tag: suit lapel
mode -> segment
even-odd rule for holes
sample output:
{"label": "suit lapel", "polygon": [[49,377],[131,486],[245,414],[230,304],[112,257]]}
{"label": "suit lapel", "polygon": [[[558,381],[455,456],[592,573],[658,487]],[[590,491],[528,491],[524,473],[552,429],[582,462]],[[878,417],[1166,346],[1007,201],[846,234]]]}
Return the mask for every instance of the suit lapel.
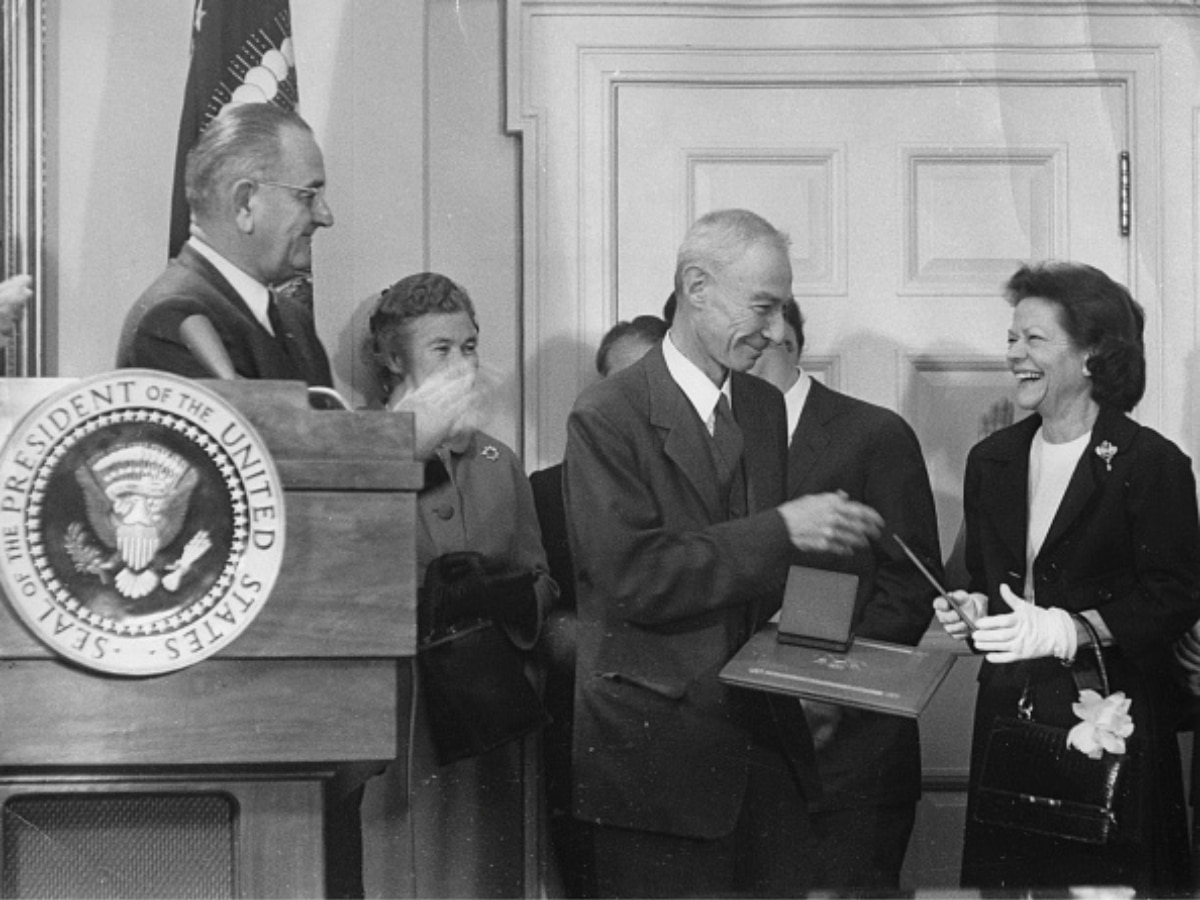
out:
{"label": "suit lapel", "polygon": [[[777,448],[772,448],[769,443],[759,440],[747,440],[744,444],[742,463],[746,497],[746,512],[750,514],[775,505],[778,500],[771,493],[772,487],[763,483],[764,474],[773,471],[778,471],[779,459],[777,455],[772,459],[771,453],[778,453]],[[762,421],[763,409],[752,401],[742,388],[746,376],[733,372],[731,387],[734,417],[745,435],[761,435],[770,433],[770,429]]]}
{"label": "suit lapel", "polygon": [[664,453],[676,466],[682,479],[690,485],[702,501],[711,521],[720,521],[724,516],[724,506],[720,497],[716,467],[707,443],[710,439],[705,425],[700,419],[687,397],[671,376],[663,357],[661,344],[651,349],[644,358],[649,391],[649,417],[651,425],[664,433],[663,444]]}
{"label": "suit lapel", "polygon": [[[1040,424],[1040,417],[1033,415],[995,436],[984,449],[991,473],[988,486],[981,494],[982,515],[993,524],[1014,565],[1023,570],[1030,563],[1025,558],[1028,521],[1028,475],[1029,449],[1033,436]],[[1013,497],[1020,499],[1013,503]]]}
{"label": "suit lapel", "polygon": [[178,262],[202,278],[220,293],[223,299],[233,307],[242,315],[254,323],[262,334],[270,336],[241,296],[233,287],[209,261],[185,243],[176,258]]}
{"label": "suit lapel", "polygon": [[831,392],[819,382],[812,380],[788,453],[788,496],[795,496],[806,492],[806,481],[812,474],[818,462],[829,446],[831,439],[827,424],[833,413],[830,404]]}
{"label": "suit lapel", "polygon": [[1089,443],[1073,472],[1062,500],[1052,522],[1039,555],[1058,541],[1085,510],[1101,485],[1102,480],[1109,472],[1106,464],[1097,452],[1097,448],[1104,444],[1116,448],[1118,453],[1122,447],[1129,447],[1138,426],[1120,412],[1102,409],[1093,428]]}
{"label": "suit lapel", "polygon": [[1092,444],[1089,443],[1073,472],[1065,492],[1048,530],[1039,555],[1058,541],[1085,508],[1095,492],[1097,484],[1093,470],[1093,460],[1091,456]]}

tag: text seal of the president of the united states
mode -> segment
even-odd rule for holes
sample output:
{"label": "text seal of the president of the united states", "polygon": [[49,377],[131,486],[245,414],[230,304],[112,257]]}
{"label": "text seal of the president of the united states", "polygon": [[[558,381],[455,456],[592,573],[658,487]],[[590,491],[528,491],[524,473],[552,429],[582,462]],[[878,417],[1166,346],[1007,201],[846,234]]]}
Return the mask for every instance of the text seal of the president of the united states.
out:
{"label": "text seal of the president of the united states", "polygon": [[73,382],[36,406],[17,424],[0,453],[0,575],[11,606],[34,634],[62,656],[89,668],[115,674],[150,675],[184,668],[218,652],[242,633],[267,601],[282,562],[285,532],[284,498],[273,460],[257,432],[231,403],[201,384],[159,371],[126,369]]}

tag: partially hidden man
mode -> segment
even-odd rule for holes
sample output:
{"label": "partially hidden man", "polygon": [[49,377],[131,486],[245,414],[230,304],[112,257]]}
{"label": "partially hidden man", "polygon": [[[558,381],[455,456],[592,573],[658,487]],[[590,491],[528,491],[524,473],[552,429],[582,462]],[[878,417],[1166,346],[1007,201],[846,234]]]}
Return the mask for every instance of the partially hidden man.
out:
{"label": "partially hidden man", "polygon": [[[901,537],[940,578],[941,562],[935,504],[920,444],[911,427],[897,413],[833,390],[811,377],[799,364],[805,341],[803,318],[794,299],[784,307],[785,338],[762,356],[753,371],[783,390],[788,414],[788,496],[839,490],[881,512],[890,530]],[[900,892],[900,873],[913,828],[921,787],[921,763],[917,721],[814,701],[803,701],[815,744],[823,794],[810,808],[815,840],[813,877],[816,888],[848,895],[891,895]],[[849,571],[860,578],[853,625],[856,636],[906,645],[918,644],[932,617],[933,589],[895,543],[885,539],[839,559],[798,553],[798,564]]]}
{"label": "partially hidden man", "polygon": [[787,238],[759,216],[742,209],[710,212],[692,226],[679,249],[674,280],[678,308],[668,336],[636,363],[583,391],[570,417],[563,478],[570,545],[575,563],[579,620],[574,761],[573,814],[594,825],[597,889],[600,896],[801,895],[806,889],[808,862],[798,850],[805,831],[804,792],[813,790],[812,743],[798,703],[720,684],[717,673],[742,644],[777,610],[792,549],[845,554],[877,536],[882,522],[875,510],[835,493],[786,500],[786,415],[780,392],[746,373],[768,344],[783,337],[782,305],[792,294]]}
{"label": "partially hidden man", "polygon": [[297,297],[275,295],[271,288],[311,270],[311,239],[318,228],[333,226],[333,215],[324,197],[325,175],[323,157],[309,126],[297,115],[265,102],[228,106],[207,127],[189,153],[185,175],[186,192],[191,211],[191,236],[162,274],[143,293],[126,317],[118,351],[117,367],[146,367],[198,378],[213,377],[300,380],[312,385],[332,387],[329,360],[317,335],[311,308]]}

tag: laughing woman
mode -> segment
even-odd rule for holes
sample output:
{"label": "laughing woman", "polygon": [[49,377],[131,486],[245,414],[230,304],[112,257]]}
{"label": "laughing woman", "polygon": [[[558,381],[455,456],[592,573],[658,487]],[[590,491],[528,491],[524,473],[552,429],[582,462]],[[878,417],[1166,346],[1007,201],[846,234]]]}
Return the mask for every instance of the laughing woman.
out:
{"label": "laughing woman", "polygon": [[[1189,850],[1179,755],[1175,732],[1179,696],[1166,668],[1172,644],[1200,616],[1200,530],[1191,462],[1171,441],[1128,417],[1145,388],[1144,313],[1127,290],[1095,268],[1070,262],[1021,267],[1006,286],[1013,313],[1006,360],[1017,381],[1017,405],[1035,414],[982,440],[969,454],[964,493],[969,591],[953,591],[949,598],[975,618],[974,649],[984,655],[976,705],[962,879],[964,886],[1011,890],[1089,885],[1127,885],[1158,896],[1188,887]],[[980,808],[980,773],[993,720],[1015,716],[1022,696],[1032,701],[1034,720],[1067,728],[1080,722],[1072,707],[1079,697],[1070,662],[1094,660],[1091,631],[1099,638],[1112,690],[1129,698],[1133,729],[1127,745],[1137,765],[1130,784],[1137,786],[1123,824],[1141,826],[1135,834],[1108,844],[1089,844],[998,825]],[[964,640],[968,632],[945,598],[937,598],[934,608],[947,633]]]}

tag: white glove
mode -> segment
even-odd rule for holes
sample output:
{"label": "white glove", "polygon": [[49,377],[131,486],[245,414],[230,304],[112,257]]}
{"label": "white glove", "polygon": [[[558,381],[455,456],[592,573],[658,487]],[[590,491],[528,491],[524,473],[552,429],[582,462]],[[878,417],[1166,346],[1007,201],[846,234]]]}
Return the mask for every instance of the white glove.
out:
{"label": "white glove", "polygon": [[[971,593],[961,590],[950,591],[948,596],[935,597],[933,603],[935,615],[947,634],[957,640],[964,640],[970,636],[971,630],[963,621],[963,616],[973,622],[985,615],[987,608],[987,596],[980,593]],[[955,611],[956,607],[961,610],[961,614]]]}
{"label": "white glove", "polygon": [[1019,597],[1006,585],[1001,585],[1000,594],[1013,611],[1011,613],[980,618],[973,636],[976,649],[986,654],[987,661],[995,663],[1005,663],[1053,656],[1065,661],[1073,659],[1077,649],[1077,637],[1074,621],[1066,610],[1055,608],[1041,608]]}

